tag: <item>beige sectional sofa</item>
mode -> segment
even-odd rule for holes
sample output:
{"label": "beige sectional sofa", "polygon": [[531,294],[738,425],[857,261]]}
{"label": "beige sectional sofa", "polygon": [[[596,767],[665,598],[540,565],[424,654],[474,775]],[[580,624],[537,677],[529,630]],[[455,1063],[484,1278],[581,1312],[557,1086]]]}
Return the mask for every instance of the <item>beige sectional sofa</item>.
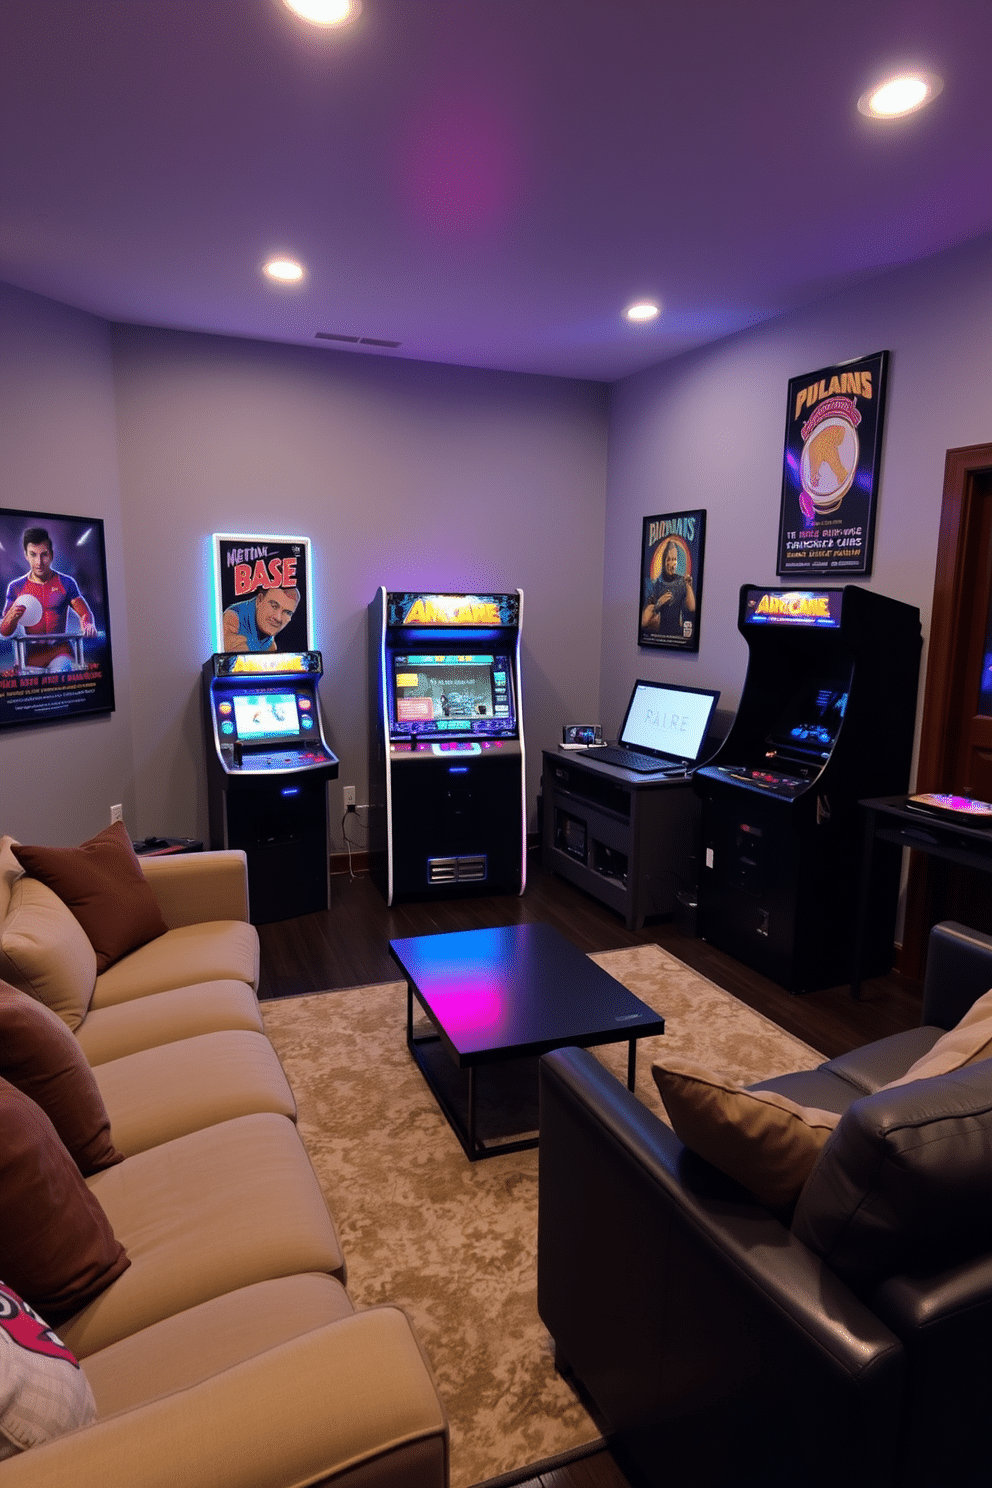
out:
{"label": "beige sectional sofa", "polygon": [[0,1277],[33,1304],[79,1361],[96,1405],[94,1422],[0,1461],[0,1485],[195,1488],[260,1488],[323,1483],[349,1488],[443,1488],[448,1479],[448,1427],[431,1375],[405,1314],[387,1306],[357,1312],[345,1291],[345,1263],[336,1229],[295,1126],[293,1095],[264,1031],[257,1001],[258,940],[249,920],[244,854],[221,852],[141,859],[140,868],[165,923],[150,940],[98,972],[93,943],[63,899],[18,861],[19,843],[0,838],[0,973],[8,1006],[46,1020],[40,1034],[57,1044],[72,1029],[67,1063],[81,1050],[109,1118],[113,1158],[81,1180],[126,1256],[123,1268],[71,1313],[53,1318],[9,1276]]}

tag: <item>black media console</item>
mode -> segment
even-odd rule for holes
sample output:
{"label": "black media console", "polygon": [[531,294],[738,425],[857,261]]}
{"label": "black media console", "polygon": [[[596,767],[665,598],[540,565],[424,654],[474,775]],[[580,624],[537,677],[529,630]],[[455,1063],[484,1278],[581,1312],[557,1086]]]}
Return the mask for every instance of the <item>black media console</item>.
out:
{"label": "black media console", "polygon": [[566,751],[543,750],[543,802],[542,863],[545,870],[558,873],[625,917],[628,928],[639,929],[648,917],[671,913],[677,890],[692,883],[700,814],[689,776],[676,779],[645,776]]}

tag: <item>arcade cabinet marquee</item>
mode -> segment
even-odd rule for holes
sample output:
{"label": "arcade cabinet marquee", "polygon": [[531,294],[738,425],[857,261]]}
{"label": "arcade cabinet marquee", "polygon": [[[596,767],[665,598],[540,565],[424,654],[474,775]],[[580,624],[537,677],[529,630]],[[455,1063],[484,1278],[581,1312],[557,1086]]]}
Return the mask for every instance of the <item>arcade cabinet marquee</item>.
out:
{"label": "arcade cabinet marquee", "polygon": [[372,874],[388,903],[403,895],[441,895],[479,887],[522,894],[526,879],[525,780],[519,659],[522,594],[447,594],[381,590],[369,606],[370,706],[369,732],[370,770],[369,842]]}

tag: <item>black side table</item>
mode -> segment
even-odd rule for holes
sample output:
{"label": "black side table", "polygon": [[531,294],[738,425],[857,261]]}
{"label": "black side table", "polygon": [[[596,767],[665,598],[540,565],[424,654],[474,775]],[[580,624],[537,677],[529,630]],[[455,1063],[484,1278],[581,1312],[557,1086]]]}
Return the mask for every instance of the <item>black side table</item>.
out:
{"label": "black side table", "polygon": [[851,987],[851,998],[859,999],[869,927],[869,912],[872,884],[872,871],[876,842],[891,843],[984,872],[992,874],[992,829],[970,827],[954,820],[908,807],[906,795],[863,800],[858,803],[866,813],[857,926]]}

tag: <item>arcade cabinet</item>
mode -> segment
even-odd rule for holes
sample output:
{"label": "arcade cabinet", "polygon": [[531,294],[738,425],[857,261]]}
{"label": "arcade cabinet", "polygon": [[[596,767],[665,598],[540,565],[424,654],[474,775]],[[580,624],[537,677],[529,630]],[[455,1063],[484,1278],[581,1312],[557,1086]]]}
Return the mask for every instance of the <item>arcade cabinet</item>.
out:
{"label": "arcade cabinet", "polygon": [[369,607],[370,710],[369,727],[369,837],[371,873],[389,905],[402,896],[442,896],[467,891],[522,893],[526,882],[526,801],[519,656],[523,592],[478,595],[388,591],[381,587]]}
{"label": "arcade cabinet", "polygon": [[[922,641],[918,609],[856,586],[799,591],[745,586],[741,588],[738,625],[750,652],[737,718],[716,756],[694,774],[694,788],[702,799],[702,860],[699,891],[699,929],[703,938],[795,993],[851,981],[863,836],[859,799],[904,793],[908,788]],[[900,850],[879,853],[872,888],[864,975],[880,975],[891,967],[900,870]]]}
{"label": "arcade cabinet", "polygon": [[338,775],[338,761],[324,738],[317,691],[323,663],[319,651],[297,652],[227,652],[213,655],[202,667],[211,848],[238,848],[246,852],[251,920],[257,925],[329,908],[329,862],[327,828],[326,783]]}

